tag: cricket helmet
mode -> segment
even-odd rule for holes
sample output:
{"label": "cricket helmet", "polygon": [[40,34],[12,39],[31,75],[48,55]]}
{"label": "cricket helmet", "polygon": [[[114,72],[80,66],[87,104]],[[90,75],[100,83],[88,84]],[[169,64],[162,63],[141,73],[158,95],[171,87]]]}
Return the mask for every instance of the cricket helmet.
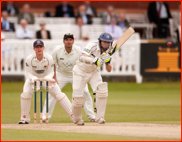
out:
{"label": "cricket helmet", "polygon": [[100,41],[113,42],[113,38],[112,38],[111,34],[110,34],[106,32],[104,33],[102,33],[98,39]]}

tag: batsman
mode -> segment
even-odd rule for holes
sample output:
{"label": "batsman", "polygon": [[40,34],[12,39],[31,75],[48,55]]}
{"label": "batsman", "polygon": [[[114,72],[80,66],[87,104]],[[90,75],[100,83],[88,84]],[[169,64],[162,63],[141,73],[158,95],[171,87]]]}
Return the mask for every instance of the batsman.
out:
{"label": "batsman", "polygon": [[111,34],[107,33],[102,33],[98,39],[98,42],[91,42],[86,45],[82,52],[82,54],[73,69],[73,86],[72,103],[73,121],[78,125],[84,125],[84,121],[82,119],[82,107],[84,104],[86,99],[85,98],[84,93],[83,95],[85,85],[88,83],[90,84],[92,89],[95,94],[96,92],[96,108],[97,110],[95,120],[96,121],[100,124],[104,124],[105,122],[105,118],[104,120],[105,113],[108,94],[108,87],[106,82],[103,82],[99,71],[100,66],[105,65],[107,71],[110,72],[112,68],[111,63],[111,56],[108,54],[104,54],[105,51],[112,46],[113,40]]}
{"label": "batsman", "polygon": [[[81,53],[81,48],[78,46],[74,44],[74,35],[70,33],[68,33],[64,35],[63,40],[64,45],[58,45],[54,50],[52,54],[53,59],[55,64],[54,67],[54,78],[58,84],[60,88],[61,91],[65,85],[69,83],[71,83],[72,85],[73,79],[72,71],[74,66],[79,58]],[[84,96],[86,97],[86,101],[84,105],[85,113],[86,111],[87,116],[91,122],[94,122],[95,120],[95,116],[93,108],[93,104],[91,96],[89,92],[87,84],[86,85],[84,91]],[[50,119],[52,115],[56,102],[56,101],[53,97],[49,95],[49,118]],[[43,121],[45,121],[46,117],[46,100],[45,102],[43,112]]]}
{"label": "batsman", "polygon": [[[54,74],[54,62],[52,56],[51,56],[48,54],[43,52],[45,48],[44,45],[43,41],[39,40],[36,40],[33,44],[33,49],[35,52],[27,57],[26,62],[26,72],[27,78],[24,85],[23,89],[23,93],[21,95],[21,118],[19,122],[19,124],[29,124],[30,120],[30,115],[31,99],[34,89],[34,83],[35,79],[44,79],[49,80],[49,84],[48,89],[49,92],[57,101],[66,112],[72,121],[72,116],[71,103],[65,94],[61,92],[60,88],[59,87],[53,78]],[[45,82],[44,81],[43,87],[45,90],[46,86]],[[36,87],[37,91],[40,89],[40,86],[38,86]],[[37,83],[37,85],[41,84],[39,83]]]}

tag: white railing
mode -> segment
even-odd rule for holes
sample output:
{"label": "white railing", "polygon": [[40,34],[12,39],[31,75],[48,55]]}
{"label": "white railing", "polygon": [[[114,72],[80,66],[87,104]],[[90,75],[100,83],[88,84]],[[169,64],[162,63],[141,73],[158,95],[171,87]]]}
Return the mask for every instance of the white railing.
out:
{"label": "white railing", "polygon": [[146,23],[147,21],[147,14],[145,13],[127,13],[126,15],[126,19],[130,22],[128,23]]}
{"label": "white railing", "polygon": [[[140,74],[140,41],[138,37],[140,35],[136,34],[138,35],[133,35],[121,48],[120,50],[113,55],[112,64],[113,62],[113,68],[111,72],[109,73],[105,70],[104,66],[101,70],[101,75],[114,76],[136,76],[136,80],[137,84],[142,82],[142,77]],[[1,75],[25,75],[25,62],[23,62],[29,54],[33,53],[33,44],[34,40],[6,40],[1,42]],[[46,40],[44,41],[45,47],[45,52],[49,53],[50,55],[56,46],[62,44],[62,40]],[[75,44],[78,45],[83,48],[90,41],[84,42],[79,40],[75,40]]]}

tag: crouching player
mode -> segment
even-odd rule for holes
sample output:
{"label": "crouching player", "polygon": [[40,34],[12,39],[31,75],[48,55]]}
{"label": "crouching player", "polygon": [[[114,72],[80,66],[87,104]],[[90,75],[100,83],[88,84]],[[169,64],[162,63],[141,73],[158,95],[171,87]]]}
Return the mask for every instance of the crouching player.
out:
{"label": "crouching player", "polygon": [[[40,40],[36,40],[33,44],[33,48],[35,52],[27,57],[26,62],[26,71],[27,79],[25,83],[23,88],[23,92],[21,95],[21,118],[19,122],[19,124],[29,124],[30,120],[30,116],[31,98],[34,91],[34,80],[39,78],[40,79],[45,79],[50,80],[49,83],[49,88],[48,90],[51,95],[56,99],[61,106],[66,112],[69,116],[72,121],[72,116],[71,103],[65,94],[61,92],[60,88],[59,87],[53,78],[54,72],[54,63],[52,58],[53,57],[43,52],[45,48],[44,45],[44,43]],[[37,85],[37,92],[40,88],[40,82],[38,82]],[[45,82],[43,82],[43,83],[43,87],[45,90],[46,86]]]}
{"label": "crouching player", "polygon": [[85,98],[83,94],[83,91],[86,84],[89,83],[96,94],[96,107],[97,111],[95,121],[96,121],[100,124],[104,124],[105,122],[104,116],[105,116],[106,105],[108,94],[108,90],[107,83],[102,81],[102,79],[99,71],[99,67],[103,65],[105,62],[106,66],[106,70],[109,72],[111,71],[112,67],[110,63],[111,61],[111,56],[106,54],[105,53],[102,57],[98,57],[107,50],[112,44],[113,40],[112,41],[112,36],[108,33],[102,33],[99,38],[99,42],[92,42],[87,44],[83,50],[81,55],[79,61],[76,62],[76,64],[73,69],[73,90],[72,101],[73,121],[78,125],[84,125],[84,121],[82,119],[82,106],[83,106],[85,102]]}

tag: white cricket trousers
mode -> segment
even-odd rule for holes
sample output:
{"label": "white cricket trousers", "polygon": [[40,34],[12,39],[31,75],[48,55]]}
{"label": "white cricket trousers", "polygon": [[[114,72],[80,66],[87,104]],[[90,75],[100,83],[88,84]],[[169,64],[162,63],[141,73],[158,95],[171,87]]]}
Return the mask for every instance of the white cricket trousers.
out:
{"label": "white cricket trousers", "polygon": [[[84,105],[84,109],[89,120],[90,119],[95,119],[95,116],[93,107],[93,103],[92,98],[90,94],[88,89],[88,85],[86,83],[84,87],[83,88],[85,98],[86,96],[86,101]],[[67,76],[58,72],[56,72],[56,74],[59,86],[61,90],[65,87],[64,86],[68,84],[68,83],[73,84],[73,76]],[[48,110],[49,110],[48,114],[49,112],[49,120],[51,119],[54,109],[56,102],[55,98],[50,95],[49,96],[48,108],[49,106]],[[46,119],[46,99],[44,104],[43,111],[43,119]]]}
{"label": "white cricket trousers", "polygon": [[99,70],[96,70],[92,72],[88,72],[88,73],[83,71],[76,65],[75,64],[73,71],[73,97],[76,96],[83,96],[83,92],[84,86],[88,83],[90,84],[93,91],[94,92],[96,92],[97,86],[103,82]]}
{"label": "white cricket trousers", "polygon": [[[32,95],[34,91],[34,90],[31,85],[30,83],[31,83],[30,79],[27,79],[25,82],[23,89],[23,93],[21,95],[21,120],[26,120],[24,121],[30,122],[30,113],[31,101]],[[65,94],[61,92],[61,91],[58,85],[56,83],[52,89],[48,89],[49,92],[51,97],[58,101],[58,102],[61,106],[66,112],[71,119],[71,114],[72,116],[71,103]],[[43,81],[42,88],[45,89],[46,89],[45,81]],[[37,88],[39,88],[38,91],[40,88],[38,86],[39,83],[40,85],[40,82],[37,82]],[[35,101],[34,103],[36,103]]]}
{"label": "white cricket trousers", "polygon": [[[100,74],[98,70],[96,70],[92,72],[85,72],[78,67],[80,66],[75,65],[73,69],[73,88],[72,103],[73,121],[77,122],[82,121],[82,106],[80,105],[84,104],[85,101],[83,91],[84,93],[84,88],[87,83],[89,83],[91,85],[93,92],[96,92],[97,86],[102,83],[102,79]],[[96,116],[95,121],[97,118],[97,113]],[[96,102],[99,103],[99,101]],[[97,98],[97,93],[96,96]]]}

